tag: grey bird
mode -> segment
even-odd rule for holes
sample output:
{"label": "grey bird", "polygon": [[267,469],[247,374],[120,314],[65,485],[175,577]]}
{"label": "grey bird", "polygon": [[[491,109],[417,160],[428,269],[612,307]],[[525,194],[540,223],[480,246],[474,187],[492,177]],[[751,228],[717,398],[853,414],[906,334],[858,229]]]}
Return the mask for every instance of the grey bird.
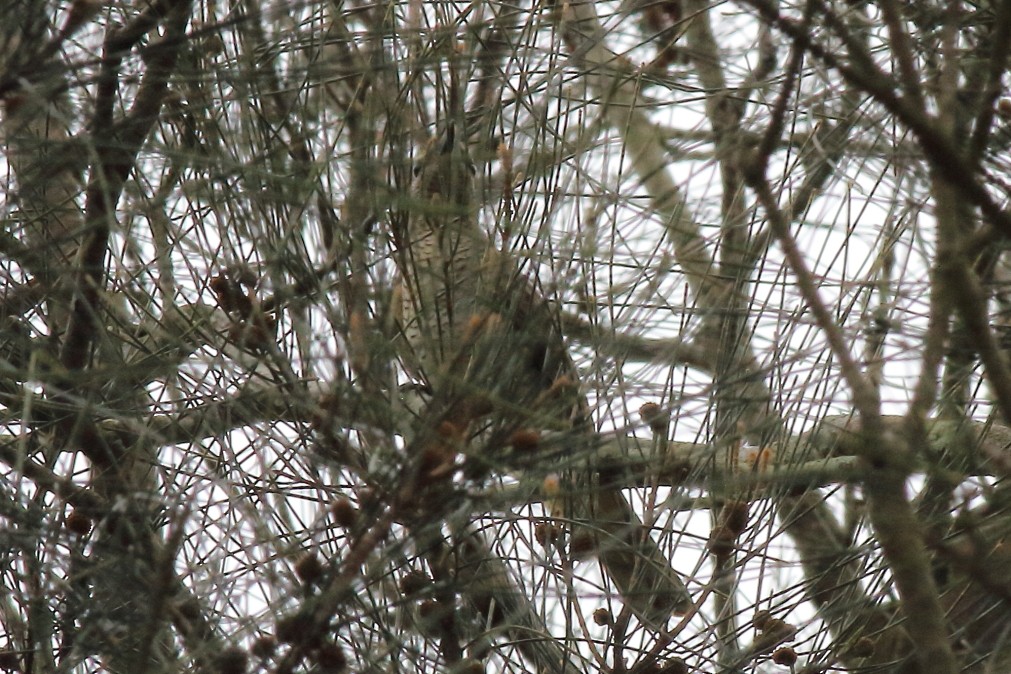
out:
{"label": "grey bird", "polygon": [[[567,350],[553,308],[522,273],[519,262],[496,248],[479,225],[474,194],[474,169],[463,136],[450,124],[429,142],[415,166],[406,229],[400,237],[397,258],[399,280],[395,310],[399,327],[406,343],[403,358],[409,374],[428,383],[447,418],[464,427],[486,418],[501,419],[506,426],[569,431],[584,452],[592,449],[588,407],[578,388],[577,371]],[[687,589],[618,487],[591,489],[585,487],[564,497],[564,516],[578,523],[574,541],[583,533],[592,535],[597,556],[626,604],[642,624],[660,630],[672,615],[685,613],[692,605]]]}

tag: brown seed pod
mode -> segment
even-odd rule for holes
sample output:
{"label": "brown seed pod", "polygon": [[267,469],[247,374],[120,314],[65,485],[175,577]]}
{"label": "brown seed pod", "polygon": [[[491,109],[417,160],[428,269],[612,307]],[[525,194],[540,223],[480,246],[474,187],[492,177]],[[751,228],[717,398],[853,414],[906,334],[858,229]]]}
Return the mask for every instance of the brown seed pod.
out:
{"label": "brown seed pod", "polygon": [[531,453],[535,451],[539,448],[540,440],[540,434],[536,431],[532,429],[518,429],[511,434],[508,443],[517,453]]}
{"label": "brown seed pod", "polygon": [[637,674],[660,674],[661,668],[660,664],[654,660],[640,662],[633,671]]}
{"label": "brown seed pod", "polygon": [[412,570],[403,575],[399,582],[400,590],[408,597],[420,594],[427,590],[431,586],[433,582],[430,576],[425,572],[418,570]]}
{"label": "brown seed pod", "polygon": [[277,647],[277,641],[271,635],[262,635],[255,640],[250,649],[252,654],[256,657],[262,659],[268,659],[272,657],[276,651]]}
{"label": "brown seed pod", "polygon": [[724,525],[719,525],[712,530],[710,537],[707,543],[707,549],[713,554],[719,556],[725,556],[730,554],[734,551],[736,536],[729,528]]}
{"label": "brown seed pod", "polygon": [[753,618],[752,623],[757,630],[763,631],[769,623],[773,616],[769,610],[761,610],[756,612]]}
{"label": "brown seed pod", "polygon": [[573,559],[578,560],[586,559],[593,556],[597,550],[597,542],[595,536],[589,531],[582,530],[575,533],[570,540],[570,554]]}
{"label": "brown seed pod", "polygon": [[[277,641],[285,644],[305,643],[314,639],[312,631],[312,620],[310,616],[301,612],[299,612],[280,617],[276,622],[275,631]],[[318,640],[318,634],[314,637]]]}
{"label": "brown seed pod", "polygon": [[84,536],[91,532],[93,524],[92,519],[79,511],[75,510],[66,515],[65,524],[68,531],[80,536]]}
{"label": "brown seed pod", "polygon": [[749,503],[742,501],[733,501],[725,504],[722,514],[725,525],[734,535],[739,535],[745,531],[747,527],[749,516]]}
{"label": "brown seed pod", "polygon": [[217,655],[214,660],[215,670],[218,674],[245,674],[248,667],[248,656],[245,650],[233,647],[226,649]]}
{"label": "brown seed pod", "polygon": [[999,99],[997,106],[997,111],[1000,116],[1007,118],[1011,118],[1011,98],[1003,97]]}
{"label": "brown seed pod", "polygon": [[0,670],[19,672],[21,671],[21,656],[18,651],[10,650],[0,650]]}
{"label": "brown seed pod", "polygon": [[540,522],[535,525],[534,530],[534,539],[543,547],[547,547],[557,542],[561,536],[561,528],[556,524],[552,522]]}
{"label": "brown seed pod", "polygon": [[552,397],[566,395],[578,390],[578,385],[569,375],[562,375],[555,379],[547,393],[547,397]]}
{"label": "brown seed pod", "polygon": [[455,618],[453,607],[435,599],[425,599],[418,604],[418,612],[421,630],[429,636],[437,636],[441,633],[452,631]]}
{"label": "brown seed pod", "polygon": [[429,486],[442,481],[453,473],[456,464],[457,450],[451,443],[436,440],[426,445],[421,453],[419,471],[419,484],[423,486]]}
{"label": "brown seed pod", "polygon": [[324,568],[318,556],[313,552],[307,552],[298,559],[295,564],[295,572],[299,579],[308,584],[314,583],[320,580],[324,572]]}
{"label": "brown seed pod", "polygon": [[775,618],[770,618],[762,629],[762,633],[773,633],[777,635],[793,634],[797,631],[793,626],[783,620]]}
{"label": "brown seed pod", "polygon": [[594,623],[600,626],[607,626],[613,624],[613,616],[610,610],[604,607],[600,607],[593,611],[592,618]]}
{"label": "brown seed pod", "polygon": [[186,620],[192,622],[197,621],[202,619],[202,608],[199,600],[195,597],[191,597],[180,600],[175,605],[176,612]]}
{"label": "brown seed pod", "polygon": [[429,620],[438,614],[440,607],[439,602],[434,599],[426,599],[420,603],[418,609],[419,617],[423,620]]}
{"label": "brown seed pod", "polygon": [[271,346],[276,344],[277,318],[272,313],[255,317],[249,324],[245,336],[245,346],[255,351],[269,351]]}
{"label": "brown seed pod", "polygon": [[326,643],[321,645],[315,653],[313,658],[318,666],[321,673],[332,674],[339,674],[347,670],[347,658],[342,649],[338,644],[332,643]]}
{"label": "brown seed pod", "polygon": [[751,647],[752,653],[758,655],[771,653],[775,648],[787,642],[792,641],[798,631],[796,627],[782,620],[774,618],[770,618],[765,624],[765,626],[754,640]]}
{"label": "brown seed pod", "polygon": [[653,432],[658,434],[665,433],[669,422],[669,415],[664,413],[663,409],[656,403],[652,402],[646,402],[639,409],[639,415],[641,420],[648,425]]}
{"label": "brown seed pod", "polygon": [[207,283],[216,296],[219,307],[227,313],[233,314],[242,319],[248,318],[252,312],[252,301],[243,291],[240,285],[228,277],[225,273],[221,272]]}
{"label": "brown seed pod", "polygon": [[349,498],[343,495],[335,498],[329,507],[329,509],[337,525],[348,530],[357,524],[359,514],[358,510]]}
{"label": "brown seed pod", "polygon": [[688,674],[688,667],[684,660],[678,657],[674,657],[663,664],[660,671],[660,674]]}
{"label": "brown seed pod", "polygon": [[797,662],[798,658],[796,651],[790,647],[783,647],[775,650],[772,655],[773,662],[780,665],[791,667]]}
{"label": "brown seed pod", "polygon": [[360,508],[367,511],[369,509],[378,506],[380,498],[380,493],[376,488],[369,486],[362,486],[357,492]]}

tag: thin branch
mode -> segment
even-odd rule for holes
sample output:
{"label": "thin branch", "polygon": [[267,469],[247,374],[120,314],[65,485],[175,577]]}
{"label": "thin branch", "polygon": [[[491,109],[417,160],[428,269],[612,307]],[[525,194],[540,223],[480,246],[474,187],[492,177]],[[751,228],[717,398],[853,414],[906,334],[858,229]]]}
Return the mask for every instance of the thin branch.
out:
{"label": "thin branch", "polygon": [[876,388],[867,380],[850,352],[849,343],[821,298],[817,283],[811,273],[795,239],[790,231],[787,220],[778,205],[764,174],[765,164],[760,162],[745,173],[745,180],[754,191],[765,210],[773,233],[780,242],[788,263],[797,279],[797,286],[813,314],[818,327],[825,333],[834,356],[838,359],[843,377],[852,390],[853,404],[867,424],[880,415],[880,401]]}
{"label": "thin branch", "polygon": [[905,480],[908,474],[908,446],[897,437],[889,438],[882,433],[879,392],[859,369],[838,326],[821,300],[814,280],[764,177],[764,165],[760,162],[746,173],[746,179],[765,209],[774,233],[780,241],[789,264],[797,278],[800,291],[814,314],[816,322],[826,335],[832,352],[840,362],[840,368],[853,393],[853,403],[860,417],[863,440],[860,455],[869,460],[873,469],[865,479],[871,520],[903,600],[903,611],[909,623],[910,636],[924,649],[916,652],[924,669],[953,674],[956,670],[956,664],[947,635],[936,586],[932,579],[922,534],[905,492]]}
{"label": "thin branch", "polygon": [[921,114],[926,114],[926,108],[920,86],[920,69],[916,67],[910,38],[902,23],[900,10],[895,0],[880,0],[879,6],[891,39],[891,51],[898,63],[900,77],[899,81],[912,108],[916,109]]}
{"label": "thin branch", "polygon": [[876,66],[868,55],[850,51],[855,65],[847,65],[829,49],[815,42],[798,23],[780,15],[769,0],[746,0],[766,18],[824,63],[838,72],[850,83],[872,96],[915,134],[930,163],[970,201],[980,208],[997,232],[1007,238],[1011,238],[1011,214],[1004,210],[992,197],[986,187],[977,180],[978,175],[964,158],[963,152],[943,133],[939,132],[935,122],[926,114],[916,110],[904,99],[896,95],[893,86],[894,80]]}
{"label": "thin branch", "polygon": [[994,9],[993,31],[989,41],[991,48],[990,58],[986,60],[986,76],[985,83],[977,98],[977,115],[972,128],[972,135],[969,145],[969,157],[971,161],[980,162],[985,156],[987,145],[993,130],[995,103],[1001,91],[1001,83],[1011,51],[1011,0],[998,0]]}

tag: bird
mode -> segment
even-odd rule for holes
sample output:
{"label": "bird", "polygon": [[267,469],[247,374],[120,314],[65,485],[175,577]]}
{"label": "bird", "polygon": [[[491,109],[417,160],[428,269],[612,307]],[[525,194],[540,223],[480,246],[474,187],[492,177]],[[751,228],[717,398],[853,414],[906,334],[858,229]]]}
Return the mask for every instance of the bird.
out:
{"label": "bird", "polygon": [[[518,259],[496,247],[479,223],[475,194],[475,168],[468,151],[465,134],[453,123],[445,124],[427,143],[414,167],[405,228],[397,240],[398,279],[394,311],[404,345],[402,359],[409,376],[424,381],[435,399],[443,401],[444,417],[464,426],[491,417],[505,420],[506,425],[569,430],[591,450],[590,416],[587,402],[578,389],[578,373],[561,332],[558,312],[524,273]],[[692,607],[690,593],[617,485],[610,488],[601,474],[603,488],[574,490],[566,499],[564,516],[577,523],[577,531],[592,532],[597,556],[622,599],[641,624],[661,630],[672,615],[682,615]]]}

